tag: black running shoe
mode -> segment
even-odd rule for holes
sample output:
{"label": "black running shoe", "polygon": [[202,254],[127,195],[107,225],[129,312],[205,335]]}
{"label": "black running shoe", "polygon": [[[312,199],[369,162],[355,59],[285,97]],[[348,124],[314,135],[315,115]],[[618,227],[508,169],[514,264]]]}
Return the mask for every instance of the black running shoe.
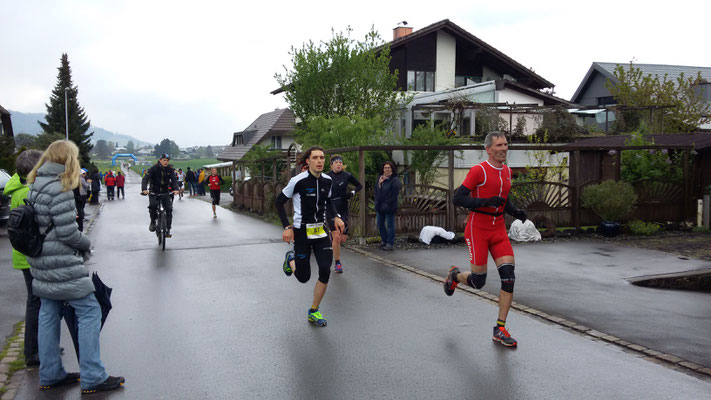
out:
{"label": "black running shoe", "polygon": [[458,282],[454,279],[456,275],[460,273],[460,269],[456,266],[451,266],[451,267],[448,273],[447,278],[444,283],[444,290],[446,295],[452,296],[458,284]]}
{"label": "black running shoe", "polygon": [[40,385],[40,390],[47,390],[67,385],[74,384],[80,381],[80,373],[68,373],[65,377],[59,381],[49,385]]}
{"label": "black running shoe", "polygon": [[149,228],[148,228],[150,232],[155,232],[156,228],[156,224],[155,221],[151,221],[149,225]]}
{"label": "black running shoe", "polygon": [[493,340],[502,344],[507,347],[517,347],[517,341],[513,338],[509,334],[505,327],[499,326],[495,326],[493,329]]}
{"label": "black running shoe", "polygon": [[98,385],[91,388],[83,389],[81,391],[82,394],[89,394],[98,392],[103,391],[108,391],[115,390],[121,387],[125,382],[125,378],[120,376],[118,377],[109,376],[104,382]]}

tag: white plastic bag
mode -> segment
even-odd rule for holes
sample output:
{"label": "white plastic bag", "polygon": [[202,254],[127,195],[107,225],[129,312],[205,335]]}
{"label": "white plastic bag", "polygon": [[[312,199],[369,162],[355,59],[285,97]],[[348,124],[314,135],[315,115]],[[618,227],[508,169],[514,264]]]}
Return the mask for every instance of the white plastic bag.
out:
{"label": "white plastic bag", "polygon": [[541,234],[536,228],[534,224],[531,220],[526,220],[523,224],[520,220],[516,219],[511,225],[509,231],[509,238],[516,241],[522,242],[537,241],[541,241]]}
{"label": "white plastic bag", "polygon": [[440,227],[432,226],[426,226],[422,228],[419,238],[422,242],[429,245],[431,241],[434,236],[439,236],[447,240],[451,240],[455,238],[455,233],[446,231],[446,230]]}

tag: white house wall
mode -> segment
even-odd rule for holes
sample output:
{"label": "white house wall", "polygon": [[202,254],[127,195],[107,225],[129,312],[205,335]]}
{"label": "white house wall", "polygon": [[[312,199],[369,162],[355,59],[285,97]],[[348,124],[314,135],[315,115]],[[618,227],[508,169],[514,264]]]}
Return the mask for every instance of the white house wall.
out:
{"label": "white house wall", "polygon": [[455,87],[456,45],[456,39],[452,36],[440,30],[437,33],[435,82],[435,91],[439,91],[453,88]]}

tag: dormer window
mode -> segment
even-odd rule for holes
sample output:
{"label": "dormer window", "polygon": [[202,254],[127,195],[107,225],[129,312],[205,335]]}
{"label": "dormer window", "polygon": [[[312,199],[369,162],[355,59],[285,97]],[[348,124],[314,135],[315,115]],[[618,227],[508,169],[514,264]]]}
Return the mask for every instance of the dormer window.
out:
{"label": "dormer window", "polygon": [[244,143],[243,135],[240,133],[235,133],[234,135],[233,142],[232,146],[243,145]]}

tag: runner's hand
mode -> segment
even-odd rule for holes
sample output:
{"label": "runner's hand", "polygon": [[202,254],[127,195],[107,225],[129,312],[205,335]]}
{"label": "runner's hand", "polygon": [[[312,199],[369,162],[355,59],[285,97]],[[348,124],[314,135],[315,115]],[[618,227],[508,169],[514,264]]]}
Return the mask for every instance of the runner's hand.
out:
{"label": "runner's hand", "polygon": [[342,235],[343,231],[344,233],[345,225],[341,218],[337,217],[335,217],[334,222],[334,224],[336,228]]}
{"label": "runner's hand", "polygon": [[525,222],[527,219],[527,215],[525,211],[521,209],[515,209],[511,215],[515,218],[521,220],[521,222]]}
{"label": "runner's hand", "polygon": [[142,193],[142,194],[147,195],[150,193],[149,190],[144,190]]}
{"label": "runner's hand", "polygon": [[495,197],[486,198],[482,198],[481,201],[482,206],[487,207],[499,207],[505,204],[506,200],[505,198],[497,196],[493,196]]}
{"label": "runner's hand", "polygon": [[293,233],[293,228],[289,228],[291,229],[286,229],[283,231],[282,238],[284,242],[290,243],[293,241],[294,231]]}

